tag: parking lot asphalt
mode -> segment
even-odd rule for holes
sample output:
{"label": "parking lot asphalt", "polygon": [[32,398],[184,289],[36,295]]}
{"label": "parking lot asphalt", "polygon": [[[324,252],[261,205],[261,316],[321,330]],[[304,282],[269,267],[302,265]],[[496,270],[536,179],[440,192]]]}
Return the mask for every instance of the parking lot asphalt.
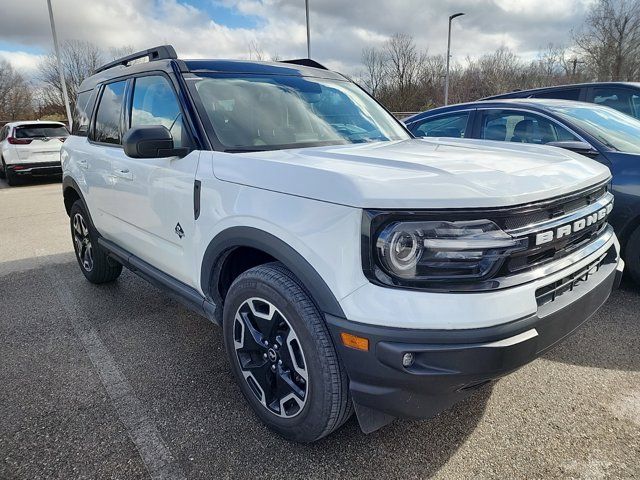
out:
{"label": "parking lot asphalt", "polygon": [[74,259],[59,183],[42,182],[8,189],[0,180],[0,467],[0,479],[73,478],[327,478],[357,477],[362,478],[635,478],[640,477],[640,288],[626,280],[594,318],[564,344],[520,370],[475,393],[473,397],[433,419],[419,422],[398,421],[368,436],[361,433],[354,418],[334,434],[313,445],[289,444],[262,426],[246,405],[230,373],[219,328],[181,306],[127,270],[116,283],[97,287],[86,282]]}

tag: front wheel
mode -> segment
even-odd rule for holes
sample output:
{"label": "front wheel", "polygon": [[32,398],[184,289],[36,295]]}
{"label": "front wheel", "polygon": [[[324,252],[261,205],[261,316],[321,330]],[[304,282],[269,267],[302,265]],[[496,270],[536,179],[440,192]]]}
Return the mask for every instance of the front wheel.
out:
{"label": "front wheel", "polygon": [[343,424],[353,412],[348,389],[348,379],[341,365],[326,326],[317,307],[294,275],[280,263],[271,263],[253,268],[242,274],[234,281],[225,299],[223,319],[224,338],[233,373],[252,409],[268,427],[290,440],[301,442],[311,442],[324,437]]}

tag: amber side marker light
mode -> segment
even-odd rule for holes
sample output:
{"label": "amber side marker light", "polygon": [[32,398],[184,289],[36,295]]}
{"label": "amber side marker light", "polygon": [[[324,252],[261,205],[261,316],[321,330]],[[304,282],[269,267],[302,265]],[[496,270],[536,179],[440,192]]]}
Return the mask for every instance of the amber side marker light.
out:
{"label": "amber side marker light", "polygon": [[340,336],[343,344],[347,347],[363,351],[368,351],[369,347],[369,339],[361,337],[345,332],[341,332]]}

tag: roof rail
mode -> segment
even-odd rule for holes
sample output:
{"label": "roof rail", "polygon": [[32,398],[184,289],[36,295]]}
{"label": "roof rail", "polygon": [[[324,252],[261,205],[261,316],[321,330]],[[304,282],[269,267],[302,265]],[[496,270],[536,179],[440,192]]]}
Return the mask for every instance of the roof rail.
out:
{"label": "roof rail", "polygon": [[94,74],[104,71],[119,65],[127,66],[131,61],[147,57],[151,63],[151,61],[167,59],[177,59],[177,55],[172,45],[162,45],[125,56],[103,65],[95,70]]}
{"label": "roof rail", "polygon": [[308,58],[304,58],[302,59],[282,60],[281,63],[286,63],[304,66],[322,69],[329,70],[328,68],[316,61]]}

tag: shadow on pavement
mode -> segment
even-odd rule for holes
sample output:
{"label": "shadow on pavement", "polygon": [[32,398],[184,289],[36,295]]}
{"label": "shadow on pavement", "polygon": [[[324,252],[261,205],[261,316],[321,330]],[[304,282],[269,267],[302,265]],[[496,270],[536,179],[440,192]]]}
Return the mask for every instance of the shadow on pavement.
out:
{"label": "shadow on pavement", "polygon": [[620,370],[640,371],[640,287],[629,278],[625,277],[619,290],[614,291],[609,299],[593,317],[582,325],[573,335],[543,357],[550,360],[582,366]]}
{"label": "shadow on pavement", "polygon": [[[8,342],[15,346],[5,374],[13,381],[12,389],[29,402],[29,410],[24,410],[18,401],[8,406],[6,429],[21,432],[31,420],[30,411],[47,410],[46,424],[37,430],[47,435],[27,435],[20,442],[28,442],[34,448],[12,452],[12,459],[25,466],[20,472],[29,476],[26,466],[31,462],[52,462],[82,471],[93,478],[114,475],[111,465],[123,465],[139,461],[129,448],[116,443],[110,447],[109,462],[96,470],[85,471],[78,458],[92,459],[98,449],[128,436],[121,426],[116,428],[103,394],[94,397],[96,404],[88,421],[86,394],[78,393],[95,373],[84,358],[84,369],[73,367],[73,362],[80,362],[82,355],[68,353],[81,348],[80,342],[68,325],[62,299],[54,294],[55,289],[66,289],[73,297],[75,311],[95,330],[188,478],[234,477],[269,478],[277,476],[312,478],[351,477],[428,477],[444,466],[476,428],[484,413],[492,390],[490,385],[476,392],[469,398],[433,419],[422,421],[397,421],[373,434],[363,435],[354,416],[338,431],[315,444],[303,445],[287,442],[263,426],[248,407],[231,374],[222,342],[221,329],[185,309],[162,292],[127,271],[114,283],[97,286],[87,283],[70,255],[43,257],[37,269],[31,261],[13,265],[9,273],[0,275],[0,289],[9,286],[6,292],[11,297],[0,324]],[[64,402],[51,403],[46,393],[57,388],[41,385],[41,381],[64,385]],[[25,360],[36,357],[47,373],[31,379]],[[51,286],[47,269],[55,269],[64,282]],[[80,442],[87,429],[103,443]],[[28,285],[48,293],[34,296]],[[37,452],[48,452],[45,459]],[[5,432],[0,431],[0,443]]]}
{"label": "shadow on pavement", "polygon": [[5,179],[0,179],[0,188],[19,188],[39,185],[43,185],[55,183],[61,183],[62,175],[51,175],[49,176],[43,176],[29,177],[31,176],[20,177],[16,185],[10,187],[7,183]]}

